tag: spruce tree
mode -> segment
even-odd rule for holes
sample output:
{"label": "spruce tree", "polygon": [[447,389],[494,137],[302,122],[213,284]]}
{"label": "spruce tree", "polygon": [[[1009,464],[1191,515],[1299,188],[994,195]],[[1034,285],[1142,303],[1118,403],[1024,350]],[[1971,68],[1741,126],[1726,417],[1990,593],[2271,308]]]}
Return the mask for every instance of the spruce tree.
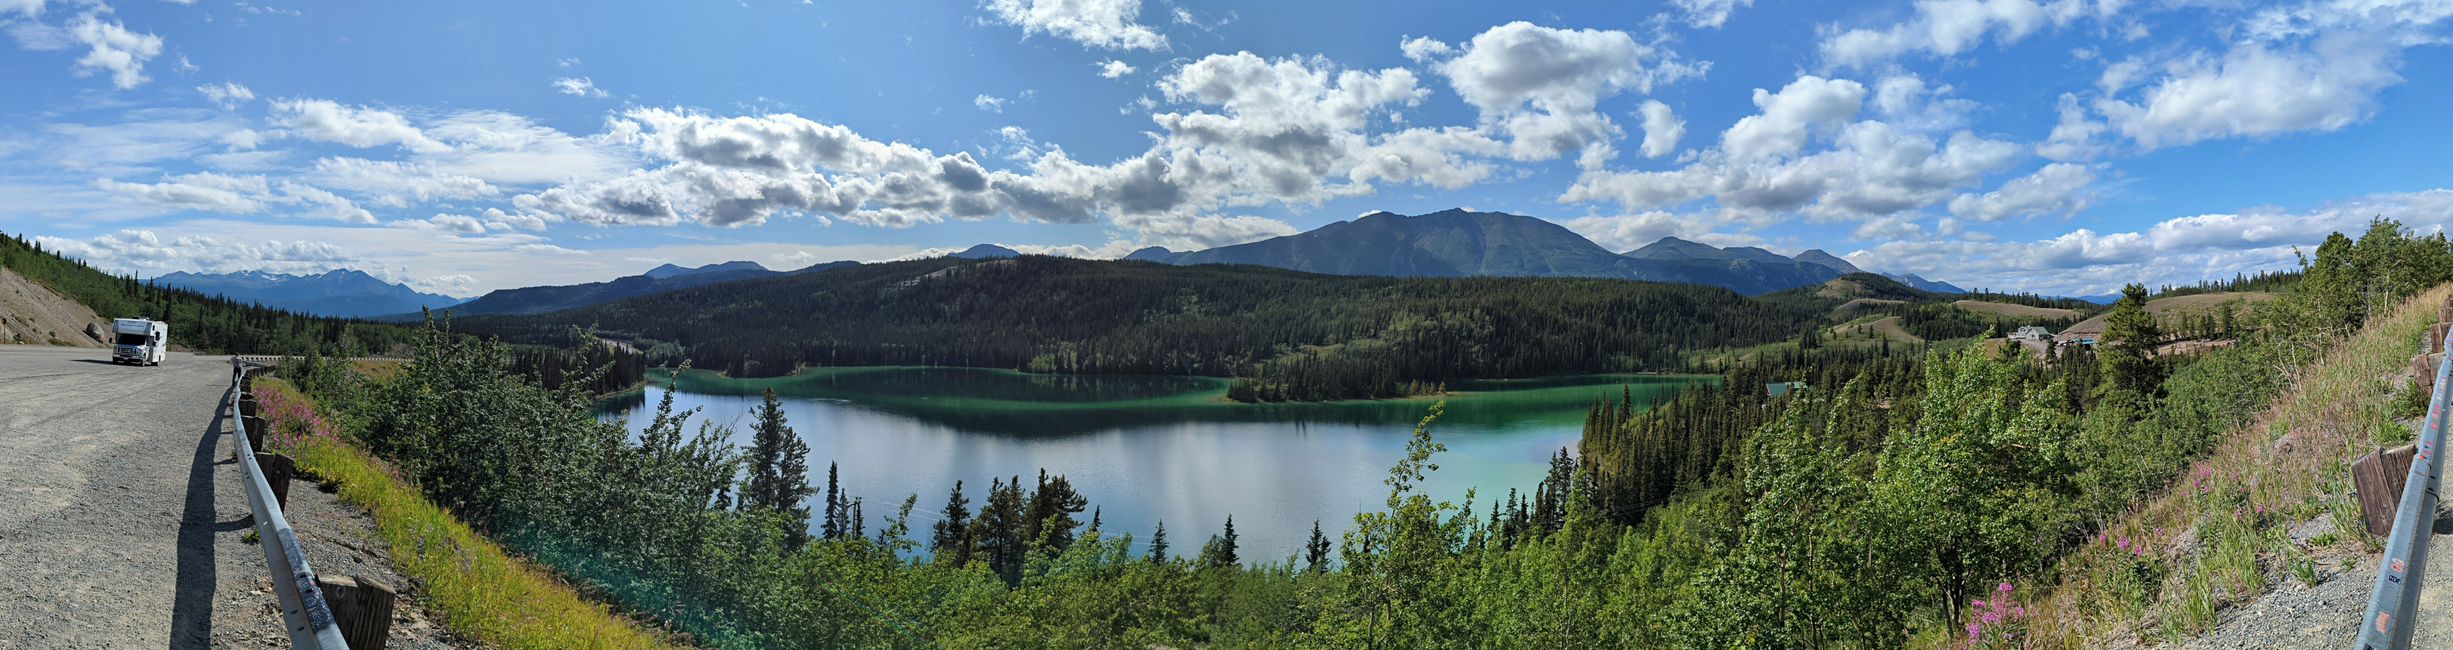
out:
{"label": "spruce tree", "polygon": [[1239,561],[1237,550],[1237,537],[1230,514],[1226,519],[1222,536],[1214,536],[1204,546],[1201,553],[1202,562],[1209,567],[1223,567],[1237,565]]}
{"label": "spruce tree", "polygon": [[846,530],[844,523],[845,505],[839,485],[838,463],[830,462],[825,497],[825,509],[821,529],[823,538],[829,540],[841,540]]}
{"label": "spruce tree", "polygon": [[1149,558],[1152,563],[1163,563],[1168,561],[1168,544],[1163,521],[1159,521],[1156,525],[1154,532],[1151,538]]}
{"label": "spruce tree", "polygon": [[808,445],[797,437],[789,425],[773,390],[765,390],[763,403],[755,412],[754,436],[750,456],[751,470],[741,496],[742,509],[778,512],[787,514],[786,539],[788,547],[798,549],[808,541],[807,525],[811,514],[802,501],[816,492],[806,482]]}
{"label": "spruce tree", "polygon": [[968,563],[973,545],[970,538],[970,503],[963,493],[963,482],[958,480],[953,488],[946,506],[941,512],[940,521],[934,524],[931,550],[938,562],[958,567]]}
{"label": "spruce tree", "polygon": [[1321,573],[1326,571],[1331,547],[1329,541],[1323,533],[1317,519],[1315,519],[1310,538],[1306,545],[1306,554],[1307,570],[1313,573]]}
{"label": "spruce tree", "polygon": [[1010,586],[1019,584],[1021,569],[1027,557],[1028,542],[1024,537],[1025,498],[1019,484],[1019,477],[1015,476],[1011,482],[993,481],[990,496],[972,525],[980,553],[986,556],[992,570]]}

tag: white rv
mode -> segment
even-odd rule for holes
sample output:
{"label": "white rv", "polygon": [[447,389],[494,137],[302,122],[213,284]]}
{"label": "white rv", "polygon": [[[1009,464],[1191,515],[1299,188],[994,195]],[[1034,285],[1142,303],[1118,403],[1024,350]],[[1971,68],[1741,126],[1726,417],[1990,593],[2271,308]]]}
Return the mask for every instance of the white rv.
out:
{"label": "white rv", "polygon": [[139,318],[117,318],[113,327],[115,336],[112,358],[112,363],[125,363],[139,365],[158,365],[165,357],[168,344],[166,323]]}

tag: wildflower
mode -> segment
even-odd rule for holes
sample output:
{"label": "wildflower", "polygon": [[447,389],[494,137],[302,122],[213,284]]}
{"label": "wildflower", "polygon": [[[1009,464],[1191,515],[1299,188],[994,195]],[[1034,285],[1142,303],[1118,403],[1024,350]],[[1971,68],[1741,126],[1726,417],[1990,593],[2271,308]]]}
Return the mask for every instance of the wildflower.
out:
{"label": "wildflower", "polygon": [[1972,622],[1967,625],[1968,636],[1971,641],[1981,640],[1982,625],[1979,623]]}
{"label": "wildflower", "polygon": [[2014,586],[2010,583],[2006,582],[2002,582],[1997,586],[1997,591],[2004,594],[2009,594],[2014,590]]}

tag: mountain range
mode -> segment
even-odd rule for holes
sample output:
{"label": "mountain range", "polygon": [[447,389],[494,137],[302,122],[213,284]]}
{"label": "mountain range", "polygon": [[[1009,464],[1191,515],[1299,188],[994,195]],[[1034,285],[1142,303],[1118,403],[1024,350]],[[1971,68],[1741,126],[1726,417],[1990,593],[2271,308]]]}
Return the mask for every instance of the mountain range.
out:
{"label": "mountain range", "polygon": [[[544,313],[594,305],[621,299],[726,282],[812,272],[859,265],[849,261],[827,262],[788,272],[771,270],[753,261],[732,261],[692,268],[663,264],[640,275],[623,277],[608,281],[570,285],[529,287],[497,290],[453,307],[449,311],[457,315],[522,314]],[[393,319],[404,320],[416,314],[407,313]]]}
{"label": "mountain range", "polygon": [[[1756,295],[1819,283],[1864,270],[1819,248],[1788,257],[1756,247],[1725,248],[1669,237],[1629,252],[1615,253],[1560,225],[1530,216],[1454,209],[1415,216],[1376,212],[1301,233],[1241,244],[1181,253],[1156,246],[1135,251],[1124,259],[1179,265],[1212,264],[1248,264],[1327,274],[1420,277],[1500,276],[1595,277],[1711,285]],[[1890,276],[1920,290],[1964,294],[1958,287],[1913,276]]]}
{"label": "mountain range", "polygon": [[446,307],[460,303],[461,299],[439,294],[422,293],[400,284],[385,282],[359,270],[339,269],[319,274],[297,275],[247,271],[219,274],[175,272],[159,276],[153,280],[160,284],[295,312],[332,317],[368,317]]}

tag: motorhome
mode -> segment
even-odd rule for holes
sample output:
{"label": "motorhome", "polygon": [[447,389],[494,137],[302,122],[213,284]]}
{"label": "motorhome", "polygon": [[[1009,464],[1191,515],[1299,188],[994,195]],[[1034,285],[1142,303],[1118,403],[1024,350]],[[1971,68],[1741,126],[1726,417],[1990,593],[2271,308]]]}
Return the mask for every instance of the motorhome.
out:
{"label": "motorhome", "polygon": [[167,323],[141,318],[122,318],[116,320],[113,328],[115,336],[112,358],[114,364],[159,365],[165,357],[168,344]]}

